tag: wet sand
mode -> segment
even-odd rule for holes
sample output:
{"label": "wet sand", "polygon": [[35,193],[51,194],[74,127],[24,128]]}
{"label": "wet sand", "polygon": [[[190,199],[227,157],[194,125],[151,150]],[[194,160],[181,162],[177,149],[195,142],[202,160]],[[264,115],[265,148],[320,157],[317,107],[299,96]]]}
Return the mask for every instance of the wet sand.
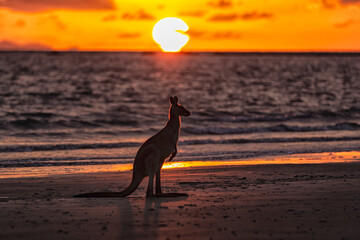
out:
{"label": "wet sand", "polygon": [[135,193],[129,197],[118,199],[73,199],[72,195],[94,191],[120,191],[130,182],[131,172],[115,172],[62,175],[55,177],[0,179],[0,239],[167,239],[350,239],[360,239],[360,163],[335,163],[333,164],[295,164],[239,166],[194,167],[163,170],[162,183],[164,192],[187,192],[190,197],[150,199],[145,199],[146,179]]}

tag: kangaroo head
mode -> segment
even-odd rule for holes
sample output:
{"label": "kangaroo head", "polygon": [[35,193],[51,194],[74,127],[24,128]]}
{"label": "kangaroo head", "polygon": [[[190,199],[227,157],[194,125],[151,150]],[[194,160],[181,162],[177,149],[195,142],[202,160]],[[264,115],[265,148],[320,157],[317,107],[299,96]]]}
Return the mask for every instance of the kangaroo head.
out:
{"label": "kangaroo head", "polygon": [[182,105],[178,104],[178,99],[175,95],[174,97],[170,97],[171,108],[170,109],[170,115],[179,116],[190,116],[190,111],[189,111],[184,107]]}

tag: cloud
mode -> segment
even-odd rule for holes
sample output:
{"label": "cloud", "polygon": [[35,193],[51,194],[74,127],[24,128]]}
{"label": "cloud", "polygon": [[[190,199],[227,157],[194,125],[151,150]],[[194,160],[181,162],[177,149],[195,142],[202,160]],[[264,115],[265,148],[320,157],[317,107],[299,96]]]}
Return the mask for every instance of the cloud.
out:
{"label": "cloud", "polygon": [[232,7],[233,4],[231,0],[215,0],[217,1],[212,1],[208,2],[208,5],[215,8],[225,8]]}
{"label": "cloud", "polygon": [[11,51],[49,51],[52,49],[48,46],[43,44],[37,43],[18,44],[13,42],[4,40],[0,42],[0,50]]}
{"label": "cloud", "polygon": [[228,14],[216,14],[209,18],[208,20],[211,21],[233,21],[237,19],[238,17],[239,16],[235,13],[232,13]]}
{"label": "cloud", "polygon": [[160,4],[156,7],[160,10],[161,10],[165,9],[165,5],[164,4]]}
{"label": "cloud", "polygon": [[189,36],[194,38],[211,39],[211,40],[216,39],[238,39],[242,37],[242,35],[240,32],[227,30],[221,31],[210,32],[193,30],[190,30],[186,32]]}
{"label": "cloud", "polygon": [[59,17],[59,16],[53,14],[45,17],[43,17],[39,20],[38,25],[42,25],[50,23],[51,24],[57,28],[59,30],[65,30],[67,27],[65,23],[63,23]]}
{"label": "cloud", "polygon": [[57,15],[52,15],[48,17],[49,21],[53,22],[54,25],[60,30],[65,30],[67,28],[66,24],[63,23]]}
{"label": "cloud", "polygon": [[342,22],[334,24],[334,27],[337,28],[345,28],[355,23],[356,22],[352,19],[349,19],[349,20]]}
{"label": "cloud", "polygon": [[138,11],[134,13],[125,13],[122,15],[122,19],[127,20],[154,20],[155,18],[155,17],[141,9],[141,10]]}
{"label": "cloud", "polygon": [[112,14],[108,15],[103,18],[102,17],[102,21],[108,22],[111,21],[115,21],[119,19],[128,20],[153,20],[156,18],[143,10],[139,10],[139,11],[131,13],[127,12],[122,14],[122,16],[116,15],[117,14]]}
{"label": "cloud", "polygon": [[238,32],[228,31],[219,31],[214,33],[213,33],[212,37],[215,39],[237,39],[242,37],[242,34]]}
{"label": "cloud", "polygon": [[137,38],[141,36],[141,33],[139,32],[121,32],[123,33],[119,33],[118,36],[117,34],[118,38],[124,39],[127,38],[125,39],[133,38]]}
{"label": "cloud", "polygon": [[321,6],[325,9],[333,9],[337,7],[337,0],[321,0]]}
{"label": "cloud", "polygon": [[114,21],[118,19],[118,18],[115,14],[111,14],[106,16],[101,20],[106,22],[109,21]]}
{"label": "cloud", "polygon": [[204,11],[199,10],[197,11],[185,11],[179,12],[179,16],[197,17],[202,17],[207,13]]}
{"label": "cloud", "polygon": [[360,4],[360,0],[317,0],[322,8],[324,9],[328,9],[329,10],[337,8],[342,6],[349,5]]}
{"label": "cloud", "polygon": [[50,10],[63,9],[87,10],[102,10],[115,9],[115,5],[113,0],[60,0],[53,1],[45,0],[38,0],[34,1],[30,0],[0,0],[0,8],[8,8],[15,11],[34,12]]}
{"label": "cloud", "polygon": [[360,0],[340,0],[338,1],[342,4],[359,4],[360,2]]}
{"label": "cloud", "polygon": [[26,24],[26,22],[24,20],[20,19],[18,20],[14,23],[14,25],[15,27],[20,28],[24,27]]}
{"label": "cloud", "polygon": [[262,12],[260,13],[256,11],[251,11],[253,12],[242,13],[244,14],[239,15],[239,18],[245,20],[252,20],[263,19],[272,18],[273,16],[273,14],[272,13]]}
{"label": "cloud", "polygon": [[200,31],[194,30],[191,28],[185,33],[191,37],[198,38],[202,38],[208,33],[205,31]]}
{"label": "cloud", "polygon": [[273,17],[273,13],[263,12],[251,11],[253,12],[247,12],[240,14],[234,13],[224,14],[220,14],[214,15],[207,20],[212,21],[234,21],[239,19],[248,21],[249,20],[255,20],[264,19],[268,19]]}

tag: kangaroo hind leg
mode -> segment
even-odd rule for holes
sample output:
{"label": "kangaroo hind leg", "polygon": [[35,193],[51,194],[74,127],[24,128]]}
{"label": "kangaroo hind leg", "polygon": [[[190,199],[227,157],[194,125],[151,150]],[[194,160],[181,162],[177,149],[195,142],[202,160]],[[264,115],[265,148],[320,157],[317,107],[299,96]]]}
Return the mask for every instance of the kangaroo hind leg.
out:
{"label": "kangaroo hind leg", "polygon": [[154,196],[153,189],[154,175],[154,171],[152,170],[150,170],[149,175],[149,181],[147,190],[146,197],[152,197]]}
{"label": "kangaroo hind leg", "polygon": [[156,171],[156,192],[155,196],[158,197],[165,198],[170,197],[168,198],[175,197],[188,197],[188,194],[184,193],[162,193],[161,186],[161,168]]}
{"label": "kangaroo hind leg", "polygon": [[162,194],[161,185],[161,168],[157,170],[156,175],[156,188],[155,193],[156,195],[160,195]]}
{"label": "kangaroo hind leg", "polygon": [[138,163],[141,163],[141,167],[144,169],[145,175],[149,176],[149,180],[147,190],[146,197],[153,197],[154,195],[153,188],[154,190],[154,179],[155,171],[157,163],[157,159],[159,158],[157,151],[153,151],[155,150],[151,148],[147,148],[149,149],[144,150],[139,159]]}

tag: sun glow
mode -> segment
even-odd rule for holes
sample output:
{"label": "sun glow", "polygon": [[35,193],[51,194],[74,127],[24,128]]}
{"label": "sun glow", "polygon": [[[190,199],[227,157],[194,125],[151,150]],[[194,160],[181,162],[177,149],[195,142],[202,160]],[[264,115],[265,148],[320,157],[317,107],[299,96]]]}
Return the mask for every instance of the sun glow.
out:
{"label": "sun glow", "polygon": [[186,23],[182,20],[178,18],[169,17],[159,20],[155,25],[152,33],[154,41],[161,47],[162,51],[167,52],[178,52],[185,46],[189,39],[188,35],[184,34],[189,28]]}
{"label": "sun glow", "polygon": [[356,162],[360,161],[358,156],[360,152],[353,151],[351,152],[330,152],[318,153],[298,154],[278,156],[270,156],[262,158],[245,160],[213,161],[194,161],[172,162],[167,162],[163,165],[162,169],[186,168],[189,167],[204,167],[227,166],[252,165],[273,164],[316,164],[333,163]]}

